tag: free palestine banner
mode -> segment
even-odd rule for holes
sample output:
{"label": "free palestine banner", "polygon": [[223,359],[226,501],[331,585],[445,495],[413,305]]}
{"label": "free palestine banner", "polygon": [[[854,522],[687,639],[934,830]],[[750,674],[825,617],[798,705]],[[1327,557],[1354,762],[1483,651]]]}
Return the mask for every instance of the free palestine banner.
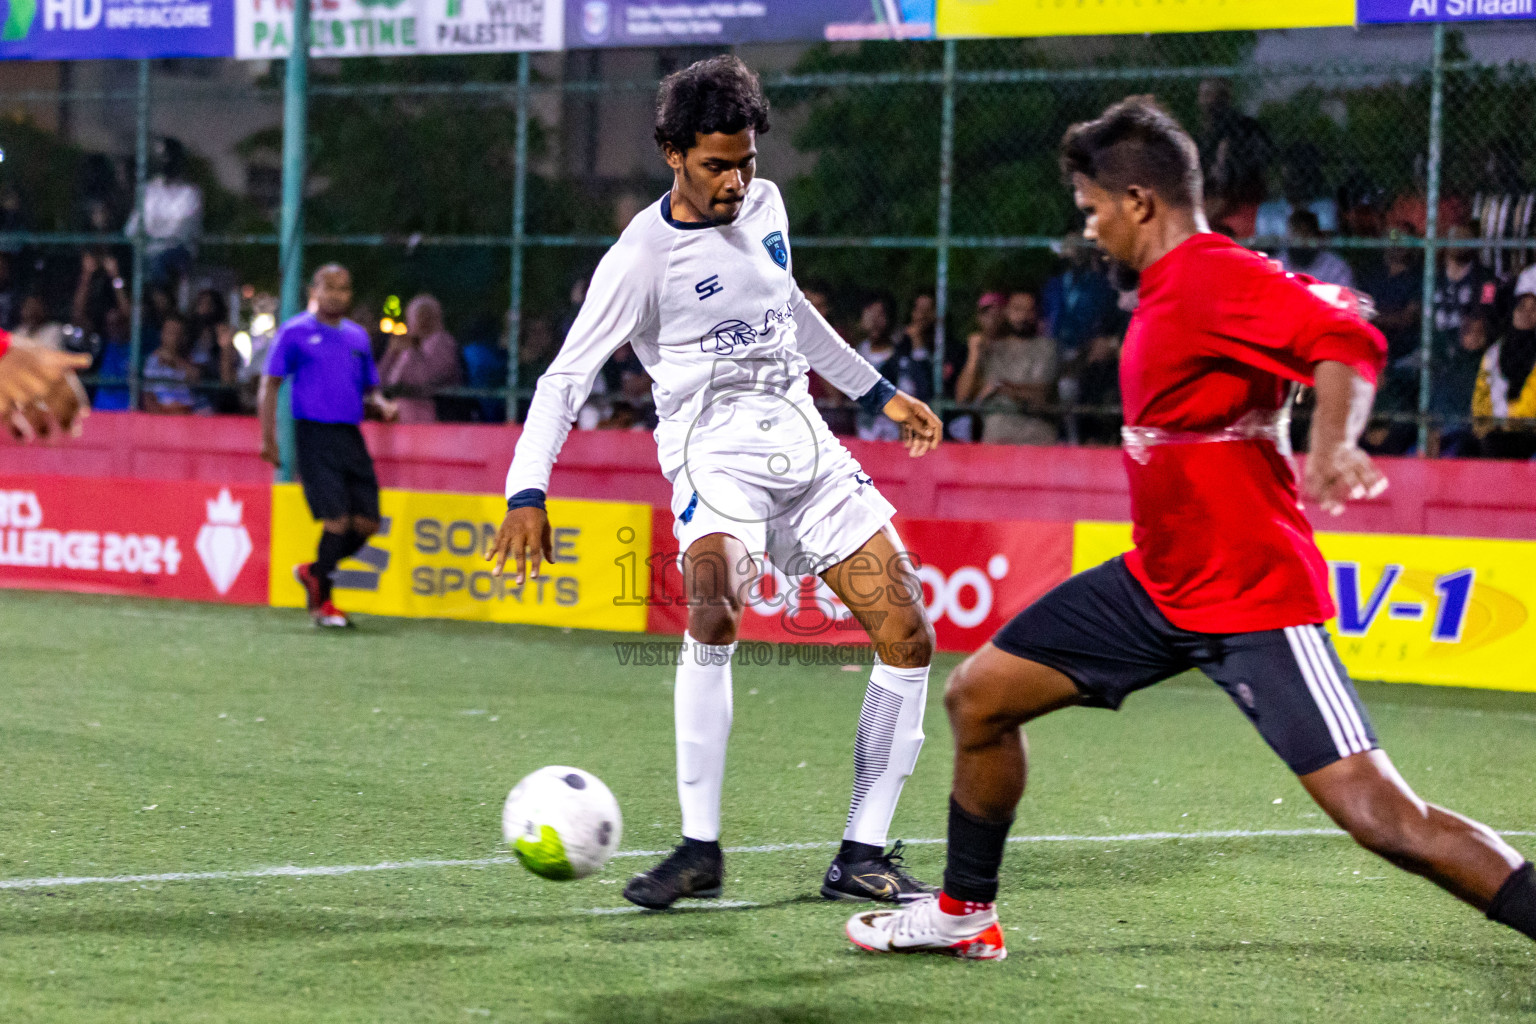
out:
{"label": "free palestine banner", "polygon": [[[563,44],[564,10],[561,0],[314,0],[311,9],[310,52],[315,57],[391,56],[560,49]],[[234,54],[240,59],[269,59],[284,57],[292,46],[293,0],[233,0],[237,10]]]}

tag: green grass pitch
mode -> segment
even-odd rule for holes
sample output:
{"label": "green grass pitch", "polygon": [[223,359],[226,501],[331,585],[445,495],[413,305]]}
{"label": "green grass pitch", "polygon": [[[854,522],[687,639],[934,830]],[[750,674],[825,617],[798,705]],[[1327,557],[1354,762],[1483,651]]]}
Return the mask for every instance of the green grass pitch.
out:
{"label": "green grass pitch", "polygon": [[[853,728],[866,675],[833,667],[739,667],[725,806],[726,846],[780,846],[727,856],[727,904],[659,915],[626,912],[620,886],[650,859],[626,855],[584,882],[548,883],[509,863],[397,867],[337,874],[240,874],[274,866],[319,867],[500,858],[499,807],[512,782],[545,763],[574,763],[603,777],[624,807],[624,852],[668,848],[676,831],[669,668],[620,667],[610,634],[367,618],[353,635],[317,634],[298,613],[53,595],[0,594],[0,1022],[721,1022],[1222,1021],[1479,1022],[1536,1019],[1536,947],[1333,835],[1147,839],[1133,833],[1325,829],[1328,824],[1215,686],[1190,676],[1133,697],[1121,713],[1068,710],[1031,728],[1032,776],[1014,836],[1070,838],[1010,845],[1000,905],[1012,956],[1001,965],[869,956],[851,949],[840,930],[851,909],[815,895],[847,808]],[[1368,684],[1361,688],[1386,746],[1419,792],[1507,831],[1536,830],[1536,696]],[[951,746],[939,699],[949,655],[936,666],[925,753],[907,790],[893,836],[942,838]],[[224,877],[17,886],[19,879],[232,872]],[[911,846],[913,871],[937,880],[942,844]]]}

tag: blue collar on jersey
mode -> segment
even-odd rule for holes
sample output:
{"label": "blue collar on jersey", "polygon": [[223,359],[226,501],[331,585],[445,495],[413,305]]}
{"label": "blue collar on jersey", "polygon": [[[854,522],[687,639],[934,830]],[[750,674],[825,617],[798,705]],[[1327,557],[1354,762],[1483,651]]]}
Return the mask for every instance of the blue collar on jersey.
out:
{"label": "blue collar on jersey", "polygon": [[670,189],[661,199],[660,213],[666,223],[675,228],[686,230],[696,230],[712,228],[718,226],[711,222],[683,222],[675,220],[671,215],[670,194]]}

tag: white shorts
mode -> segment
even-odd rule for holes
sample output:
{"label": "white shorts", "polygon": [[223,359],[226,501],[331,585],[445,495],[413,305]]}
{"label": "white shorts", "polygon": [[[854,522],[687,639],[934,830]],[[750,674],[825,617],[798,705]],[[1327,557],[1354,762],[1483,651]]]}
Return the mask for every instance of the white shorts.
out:
{"label": "white shorts", "polygon": [[756,561],[765,553],[779,571],[789,576],[815,575],[851,556],[889,521],[896,511],[844,446],[831,438],[799,455],[792,452],[719,454],[693,458],[675,474],[671,509],[680,553],[685,553],[697,539],[717,532],[739,538]]}

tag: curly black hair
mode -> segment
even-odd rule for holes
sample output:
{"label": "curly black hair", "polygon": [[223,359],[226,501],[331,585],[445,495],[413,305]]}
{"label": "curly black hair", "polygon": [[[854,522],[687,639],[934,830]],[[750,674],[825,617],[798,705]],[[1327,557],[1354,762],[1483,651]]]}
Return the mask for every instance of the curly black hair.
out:
{"label": "curly black hair", "polygon": [[1199,206],[1203,200],[1202,178],[1197,147],[1185,129],[1149,95],[1128,97],[1108,107],[1096,120],[1073,124],[1066,132],[1061,145],[1061,170],[1068,181],[1076,173],[1111,191],[1120,191],[1134,184],[1149,188],[1166,201],[1181,207]]}
{"label": "curly black hair", "polygon": [[685,153],[696,144],[696,135],[719,133],[734,134],[750,128],[762,135],[769,130],[769,104],[756,74],[736,56],[722,55],[697,62],[666,77],[659,87],[656,107],[655,136],[658,145],[664,149],[668,146]]}

